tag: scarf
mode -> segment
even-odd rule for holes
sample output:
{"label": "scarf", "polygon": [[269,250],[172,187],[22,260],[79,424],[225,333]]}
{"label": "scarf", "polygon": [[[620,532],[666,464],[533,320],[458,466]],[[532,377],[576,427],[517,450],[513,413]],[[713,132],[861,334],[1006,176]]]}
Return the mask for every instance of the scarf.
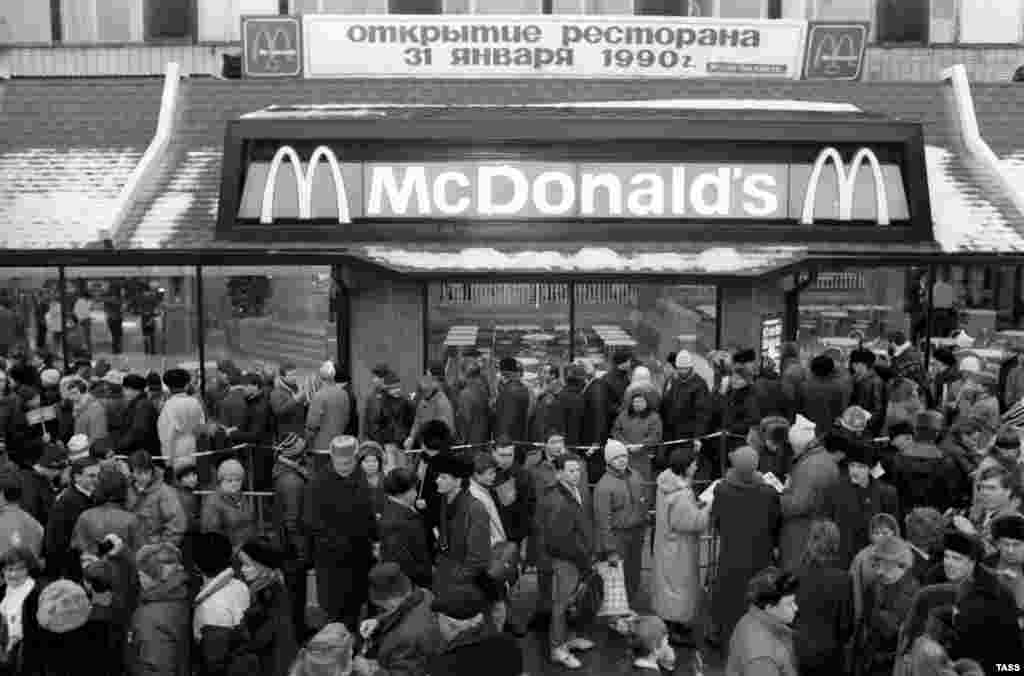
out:
{"label": "scarf", "polygon": [[8,651],[23,638],[23,611],[24,603],[28,595],[34,590],[36,583],[34,579],[29,578],[17,588],[8,587],[0,604],[0,618],[6,623],[7,645],[3,648]]}
{"label": "scarf", "polygon": [[470,491],[471,495],[481,502],[484,506],[489,516],[490,523],[491,545],[502,542],[507,539],[499,513],[493,499],[487,489],[474,481],[470,480]]}

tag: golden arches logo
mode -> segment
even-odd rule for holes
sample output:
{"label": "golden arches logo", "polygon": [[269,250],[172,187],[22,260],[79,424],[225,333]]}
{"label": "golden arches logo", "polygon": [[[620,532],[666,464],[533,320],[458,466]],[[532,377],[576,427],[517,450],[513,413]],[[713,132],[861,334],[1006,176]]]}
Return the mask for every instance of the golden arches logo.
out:
{"label": "golden arches logo", "polygon": [[890,225],[890,220],[886,187],[881,167],[875,153],[867,148],[861,148],[856,152],[848,170],[837,148],[828,147],[820,152],[813,166],[808,182],[803,205],[801,224],[808,225],[814,223],[814,210],[818,188],[825,165],[831,162],[836,172],[839,204],[839,221],[852,221],[853,201],[857,177],[863,164],[868,163],[874,177],[877,221],[879,225]]}
{"label": "golden arches logo", "polygon": [[860,59],[852,33],[843,33],[839,35],[826,34],[819,42],[814,55],[814,64],[822,68],[822,72],[826,75],[832,77],[840,75],[843,71],[843,65],[849,65],[856,66]]}
{"label": "golden arches logo", "polygon": [[338,159],[334,152],[327,146],[317,146],[309,159],[308,167],[303,171],[301,160],[296,150],[291,146],[281,146],[274,155],[270,165],[262,197],[260,223],[270,225],[273,221],[273,207],[278,173],[286,159],[291,165],[295,176],[298,201],[298,219],[305,220],[312,218],[312,192],[315,175],[321,160],[326,161],[331,172],[334,182],[339,223],[346,224],[351,222],[347,191],[344,179]]}

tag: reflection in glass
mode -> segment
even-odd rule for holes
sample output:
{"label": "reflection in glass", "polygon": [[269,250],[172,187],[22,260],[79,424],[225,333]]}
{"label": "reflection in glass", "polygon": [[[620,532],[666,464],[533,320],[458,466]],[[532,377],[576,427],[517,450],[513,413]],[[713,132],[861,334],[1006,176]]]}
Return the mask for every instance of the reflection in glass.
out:
{"label": "reflection in glass", "polygon": [[58,272],[56,268],[0,268],[0,357],[19,349],[31,349],[40,352],[47,351],[56,355],[61,354],[62,329],[58,289]]}

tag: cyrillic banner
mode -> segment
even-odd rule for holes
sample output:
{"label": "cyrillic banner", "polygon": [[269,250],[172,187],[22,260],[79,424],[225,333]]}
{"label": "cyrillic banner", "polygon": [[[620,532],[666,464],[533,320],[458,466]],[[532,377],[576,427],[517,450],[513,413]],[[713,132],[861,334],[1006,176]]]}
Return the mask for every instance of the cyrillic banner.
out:
{"label": "cyrillic banner", "polygon": [[306,14],[302,20],[306,78],[544,78],[631,78],[766,77],[792,80],[800,77],[807,22],[775,20],[741,20],[671,17],[665,19],[605,16],[472,16],[374,15],[370,16]]}

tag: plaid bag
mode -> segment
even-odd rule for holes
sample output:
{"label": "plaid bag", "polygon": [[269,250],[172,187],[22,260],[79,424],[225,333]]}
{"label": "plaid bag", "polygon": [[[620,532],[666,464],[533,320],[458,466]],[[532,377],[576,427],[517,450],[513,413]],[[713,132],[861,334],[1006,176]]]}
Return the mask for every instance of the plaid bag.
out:
{"label": "plaid bag", "polygon": [[600,609],[597,613],[599,617],[632,615],[630,607],[625,583],[624,570],[621,563],[613,564],[605,561],[597,564],[596,569],[603,582],[603,602]]}

